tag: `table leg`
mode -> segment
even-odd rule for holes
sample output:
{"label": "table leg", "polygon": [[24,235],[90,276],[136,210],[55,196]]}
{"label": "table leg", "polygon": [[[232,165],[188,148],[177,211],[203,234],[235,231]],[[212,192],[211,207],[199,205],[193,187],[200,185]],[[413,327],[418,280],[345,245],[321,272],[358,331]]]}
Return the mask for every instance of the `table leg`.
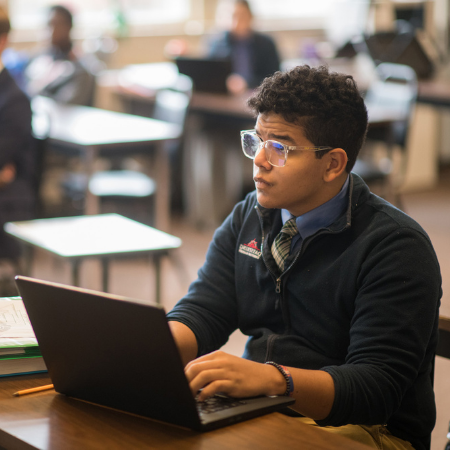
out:
{"label": "table leg", "polygon": [[79,286],[79,276],[80,260],[76,259],[76,260],[71,261],[72,269],[72,282],[73,286]]}
{"label": "table leg", "polygon": [[102,286],[103,292],[108,292],[109,280],[109,260],[105,259],[101,259],[102,267]]}
{"label": "table leg", "polygon": [[94,163],[97,157],[98,150],[96,146],[88,146],[85,151],[84,158],[85,172],[87,176],[87,183],[85,195],[85,214],[90,215],[98,214],[100,209],[100,204],[99,198],[91,193],[89,189],[89,181],[93,173]]}
{"label": "table leg", "polygon": [[23,261],[23,265],[22,267],[24,271],[24,275],[27,276],[31,276],[34,254],[34,248],[30,245],[24,245],[23,250],[24,248]]}
{"label": "table leg", "polygon": [[160,142],[156,143],[156,166],[155,175],[156,185],[155,212],[155,227],[162,231],[169,231],[170,221],[170,166],[164,140]]}
{"label": "table leg", "polygon": [[161,305],[161,254],[156,253],[153,257],[155,270],[155,300],[157,305]]}

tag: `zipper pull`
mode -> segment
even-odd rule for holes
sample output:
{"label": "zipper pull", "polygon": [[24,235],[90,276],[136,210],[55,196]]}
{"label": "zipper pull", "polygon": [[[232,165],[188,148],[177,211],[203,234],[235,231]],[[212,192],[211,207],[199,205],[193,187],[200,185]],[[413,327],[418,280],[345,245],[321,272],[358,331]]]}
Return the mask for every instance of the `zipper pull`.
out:
{"label": "zipper pull", "polygon": [[276,292],[278,295],[281,291],[281,286],[280,288],[281,283],[281,279],[279,277],[276,281]]}

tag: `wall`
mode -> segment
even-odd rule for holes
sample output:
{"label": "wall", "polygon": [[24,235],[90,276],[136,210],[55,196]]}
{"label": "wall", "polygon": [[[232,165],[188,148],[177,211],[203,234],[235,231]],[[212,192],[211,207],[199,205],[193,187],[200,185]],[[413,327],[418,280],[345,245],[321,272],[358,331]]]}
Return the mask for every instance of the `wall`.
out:
{"label": "wall", "polygon": [[[109,68],[120,68],[128,64],[156,62],[167,60],[164,54],[164,47],[170,39],[182,39],[186,41],[190,53],[195,54],[201,53],[204,47],[204,41],[208,34],[196,36],[177,35],[167,36],[156,36],[132,37],[120,40],[118,49],[108,62]],[[312,39],[319,41],[323,40],[323,33],[319,31],[309,30],[288,30],[268,33],[274,38],[278,45],[282,58],[287,59],[298,57],[303,42],[307,40]]]}
{"label": "wall", "polygon": [[[410,168],[405,185],[406,190],[424,189],[433,186],[437,179],[437,160],[441,157],[449,160],[448,140],[446,135],[441,137],[441,129],[445,134],[449,120],[447,116],[443,119],[444,125],[440,127],[441,122],[439,114],[436,110],[421,106],[416,113],[422,120],[415,120],[413,125],[414,137],[411,141],[413,148],[409,164]],[[158,62],[167,60],[164,50],[165,46],[170,39],[182,39],[186,41],[189,53],[198,54],[202,52],[203,43],[208,34],[192,35],[182,33],[181,27],[178,33],[152,36],[136,36],[119,39],[117,50],[106,60],[108,69],[119,69],[130,64]],[[287,29],[267,32],[273,36],[278,45],[282,59],[291,59],[300,57],[301,49],[307,41],[313,40],[319,42],[324,41],[324,33],[318,30]],[[448,6],[446,0],[437,0],[433,2],[426,2],[427,12],[427,28],[432,30],[441,42],[447,39],[447,28]],[[392,3],[387,0],[379,0],[373,4],[372,16],[369,21],[374,29],[386,29],[392,27],[393,14]],[[192,0],[194,5],[193,14],[193,20],[203,21],[206,29],[212,29],[214,25],[216,6],[220,0]],[[98,91],[96,106],[115,110],[121,108],[108,89],[103,86]],[[36,44],[32,42],[13,42],[13,47],[17,49],[32,49]],[[424,164],[422,149],[424,143],[429,147],[427,164]],[[436,27],[429,27],[431,17]],[[424,122],[428,123],[427,127],[422,126]],[[82,41],[76,41],[79,46]],[[0,4],[5,1],[0,0]]]}

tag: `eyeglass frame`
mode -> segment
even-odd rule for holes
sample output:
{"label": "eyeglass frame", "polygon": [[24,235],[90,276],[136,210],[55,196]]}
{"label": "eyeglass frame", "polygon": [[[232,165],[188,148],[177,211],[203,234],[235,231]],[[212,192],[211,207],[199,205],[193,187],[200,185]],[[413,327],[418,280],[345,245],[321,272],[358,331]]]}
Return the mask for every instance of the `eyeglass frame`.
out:
{"label": "eyeglass frame", "polygon": [[297,150],[304,151],[311,151],[315,152],[322,151],[329,151],[333,149],[333,147],[327,146],[315,146],[311,147],[307,146],[289,146],[278,141],[269,139],[264,141],[262,139],[259,143],[259,147],[257,151],[253,157],[250,156],[245,152],[243,144],[243,138],[244,134],[251,133],[259,138],[259,136],[253,128],[252,130],[240,130],[241,141],[241,145],[244,155],[250,159],[254,160],[263,147],[266,149],[267,142],[274,142],[280,145],[283,149],[285,157],[284,160],[284,164],[281,166],[274,164],[268,159],[266,153],[266,158],[269,163],[270,164],[275,167],[285,167],[289,151]]}

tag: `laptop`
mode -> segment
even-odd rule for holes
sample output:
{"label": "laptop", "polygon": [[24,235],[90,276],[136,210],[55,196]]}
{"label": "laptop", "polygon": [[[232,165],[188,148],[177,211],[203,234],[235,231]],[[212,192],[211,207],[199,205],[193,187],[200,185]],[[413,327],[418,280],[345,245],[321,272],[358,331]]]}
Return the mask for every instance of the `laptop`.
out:
{"label": "laptop", "polygon": [[[162,307],[145,304],[141,301],[21,276],[16,276],[16,283],[26,309],[51,379],[57,392],[78,399],[200,431],[207,431],[284,408],[294,403],[294,399],[284,396],[237,399],[219,395],[206,402],[196,402],[190,390],[179,353],[167,322],[165,311]],[[225,402],[224,410],[220,405]]]}
{"label": "laptop", "polygon": [[194,90],[199,92],[220,93],[228,93],[226,82],[227,78],[232,72],[232,67],[231,60],[227,59],[221,59],[186,57],[175,57],[175,62],[178,68],[179,73],[189,76],[193,81]]}

